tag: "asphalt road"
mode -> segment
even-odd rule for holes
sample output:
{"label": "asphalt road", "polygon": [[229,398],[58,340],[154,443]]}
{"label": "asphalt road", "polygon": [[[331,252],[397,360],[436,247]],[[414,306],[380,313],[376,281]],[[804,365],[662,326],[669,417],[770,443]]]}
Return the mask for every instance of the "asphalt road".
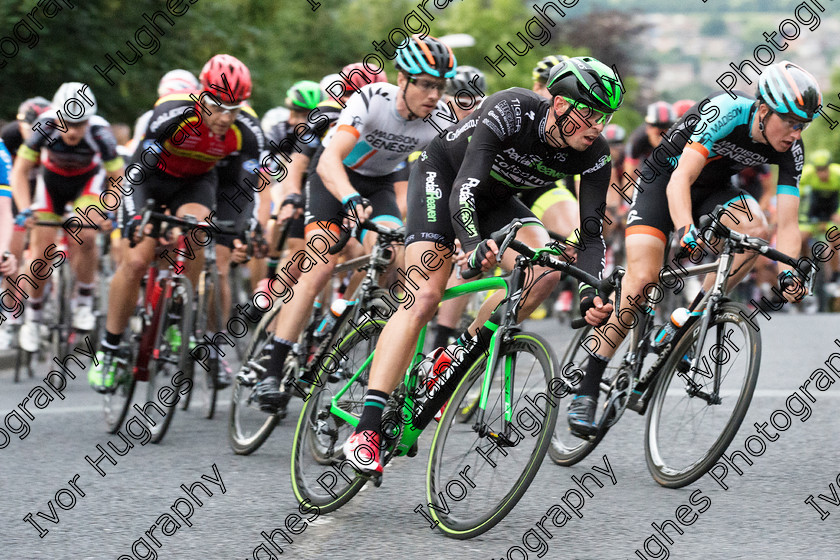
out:
{"label": "asphalt road", "polygon": [[[372,558],[505,558],[511,546],[530,544],[527,558],[611,559],[646,558],[793,558],[840,559],[840,465],[838,447],[840,389],[815,390],[811,381],[811,416],[804,422],[797,418],[750,466],[738,459],[743,476],[730,469],[726,491],[708,475],[686,489],[670,490],[658,486],[649,475],[644,461],[643,419],[630,411],[591,455],[576,467],[562,468],[546,460],[526,495],[508,517],[490,532],[469,541],[450,540],[433,530],[413,508],[424,502],[424,478],[431,433],[421,438],[420,454],[414,459],[400,458],[387,468],[382,488],[367,487],[344,508],[311,521],[298,536],[287,530],[292,543],[275,536],[283,551],[277,558],[367,559]],[[10,412],[29,394],[30,432],[22,441],[16,434],[0,453],[0,559],[102,559],[133,558],[232,559],[272,558],[254,549],[265,542],[261,534],[279,528],[299,509],[290,489],[289,466],[293,419],[300,402],[259,451],[248,457],[234,456],[227,443],[228,390],[215,420],[201,420],[196,412],[179,413],[161,445],[136,445],[121,456],[111,453],[117,464],[99,463],[106,475],[102,478],[84,458],[99,456],[96,446],[112,442],[121,451],[126,444],[104,432],[98,396],[88,388],[83,375],[70,382],[63,399],[50,402],[37,389],[48,369],[40,364],[37,378],[15,385],[9,369],[0,370],[0,414],[13,430],[20,426]],[[775,409],[784,409],[788,398],[833,352],[840,353],[840,318],[836,315],[778,315],[762,327],[763,349],[761,376],[750,411],[729,451],[744,450],[746,438],[757,433],[752,424],[767,422]],[[571,478],[604,466],[604,454],[616,476],[616,483],[595,487],[577,516],[558,529],[547,523],[551,539],[543,535],[547,552],[529,531],[576,485]],[[173,505],[186,512],[184,486],[201,480],[213,496],[195,491],[201,503],[187,522],[167,521]],[[562,350],[570,335],[568,329],[548,320],[528,324]],[[651,525],[680,517],[692,524],[665,525],[663,538]],[[822,521],[816,509],[803,501],[820,493],[815,503],[830,515]],[[28,515],[46,532],[40,539],[38,529],[23,518]],[[145,534],[159,520],[153,535],[160,547]],[[142,537],[153,547],[153,553],[137,543]],[[304,527],[292,518],[293,531]],[[523,558],[512,548],[510,558]],[[840,370],[840,354],[832,363]]]}

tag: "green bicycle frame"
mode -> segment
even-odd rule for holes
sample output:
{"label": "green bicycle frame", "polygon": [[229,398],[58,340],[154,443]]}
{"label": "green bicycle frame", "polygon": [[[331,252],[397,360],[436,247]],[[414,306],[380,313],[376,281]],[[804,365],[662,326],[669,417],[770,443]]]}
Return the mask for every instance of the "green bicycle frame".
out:
{"label": "green bicycle frame", "polygon": [[[406,455],[423,431],[412,424],[414,404],[413,394],[418,379],[410,374],[424,357],[423,352],[427,325],[420,330],[414,355],[405,375],[404,383],[406,394],[400,417],[400,425],[392,427],[401,431],[400,439],[393,453],[398,456]],[[442,301],[469,294],[498,289],[504,289],[507,296],[509,289],[510,275],[502,277],[494,276],[473,281],[447,289],[443,294]],[[375,353],[371,353],[365,360],[359,369],[348,379],[346,383],[331,399],[330,413],[351,425],[356,426],[360,418],[337,406],[338,401],[369,365]],[[498,348],[498,326],[489,321],[484,325],[493,330],[488,351],[491,358],[487,363],[479,405],[481,412],[485,409],[490,387],[491,377]],[[505,418],[510,421],[512,412],[510,400],[511,396],[510,364],[506,362],[505,375]]]}

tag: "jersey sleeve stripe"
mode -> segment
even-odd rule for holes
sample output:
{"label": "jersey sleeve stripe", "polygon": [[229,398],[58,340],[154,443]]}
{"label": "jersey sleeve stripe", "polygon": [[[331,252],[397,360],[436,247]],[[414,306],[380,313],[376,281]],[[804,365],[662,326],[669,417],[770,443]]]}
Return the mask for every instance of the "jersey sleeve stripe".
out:
{"label": "jersey sleeve stripe", "polygon": [[351,126],[346,124],[342,124],[337,127],[337,132],[340,131],[344,130],[352,134],[358,139],[360,136],[360,134],[358,130]]}
{"label": "jersey sleeve stripe", "polygon": [[17,155],[18,156],[30,161],[37,163],[39,159],[40,152],[30,149],[26,144],[22,144],[18,150]]}
{"label": "jersey sleeve stripe", "polygon": [[693,142],[687,146],[701,154],[704,158],[708,158],[709,154],[709,150],[704,146],[698,142]]}
{"label": "jersey sleeve stripe", "polygon": [[350,167],[350,168],[355,170],[362,166],[365,162],[366,161],[375,154],[378,150],[374,149],[371,151],[363,157]]}
{"label": "jersey sleeve stripe", "polygon": [[118,157],[111,160],[109,160],[103,163],[103,167],[107,172],[111,172],[116,171],[120,169],[124,166],[124,161],[122,157]]}
{"label": "jersey sleeve stripe", "polygon": [[798,198],[800,195],[799,190],[797,187],[790,185],[783,185],[781,184],[777,186],[777,194],[784,194],[794,196]]}

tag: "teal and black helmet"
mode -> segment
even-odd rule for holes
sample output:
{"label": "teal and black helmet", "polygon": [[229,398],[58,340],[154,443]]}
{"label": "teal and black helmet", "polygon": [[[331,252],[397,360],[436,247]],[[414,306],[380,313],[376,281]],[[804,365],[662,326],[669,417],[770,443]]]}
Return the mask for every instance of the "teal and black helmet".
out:
{"label": "teal and black helmet", "polygon": [[819,85],[813,76],[801,67],[788,61],[782,61],[766,68],[759,78],[756,97],[762,102],[766,103],[774,112],[803,120],[812,120],[820,106],[822,101]]}
{"label": "teal and black helmet", "polygon": [[435,77],[450,78],[455,77],[457,64],[455,56],[450,47],[438,39],[430,36],[421,39],[418,35],[412,35],[406,44],[396,50],[395,65],[397,69],[405,72],[410,75],[425,73]]}
{"label": "teal and black helmet", "polygon": [[552,96],[562,96],[583,104],[603,113],[613,113],[619,108],[623,100],[622,84],[618,75],[608,66],[592,57],[574,57],[563,61],[551,69],[547,87]]}
{"label": "teal and black helmet", "polygon": [[305,80],[294,83],[288,90],[286,98],[286,107],[292,110],[303,111],[310,111],[316,107],[323,99],[323,93],[318,83],[313,81]]}

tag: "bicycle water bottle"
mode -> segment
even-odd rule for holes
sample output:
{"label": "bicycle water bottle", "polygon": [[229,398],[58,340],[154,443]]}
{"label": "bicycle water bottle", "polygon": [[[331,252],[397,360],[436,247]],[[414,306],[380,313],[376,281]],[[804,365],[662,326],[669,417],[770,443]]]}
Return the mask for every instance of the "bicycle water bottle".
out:
{"label": "bicycle water bottle", "polygon": [[675,334],[685,323],[690,315],[689,310],[681,306],[673,311],[668,322],[663,326],[657,334],[653,343],[653,347],[655,351],[659,351],[672,341]]}
{"label": "bicycle water bottle", "polygon": [[339,298],[334,301],[330,307],[329,312],[325,316],[316,330],[314,334],[316,338],[320,339],[327,335],[348,306],[348,302],[346,300]]}

